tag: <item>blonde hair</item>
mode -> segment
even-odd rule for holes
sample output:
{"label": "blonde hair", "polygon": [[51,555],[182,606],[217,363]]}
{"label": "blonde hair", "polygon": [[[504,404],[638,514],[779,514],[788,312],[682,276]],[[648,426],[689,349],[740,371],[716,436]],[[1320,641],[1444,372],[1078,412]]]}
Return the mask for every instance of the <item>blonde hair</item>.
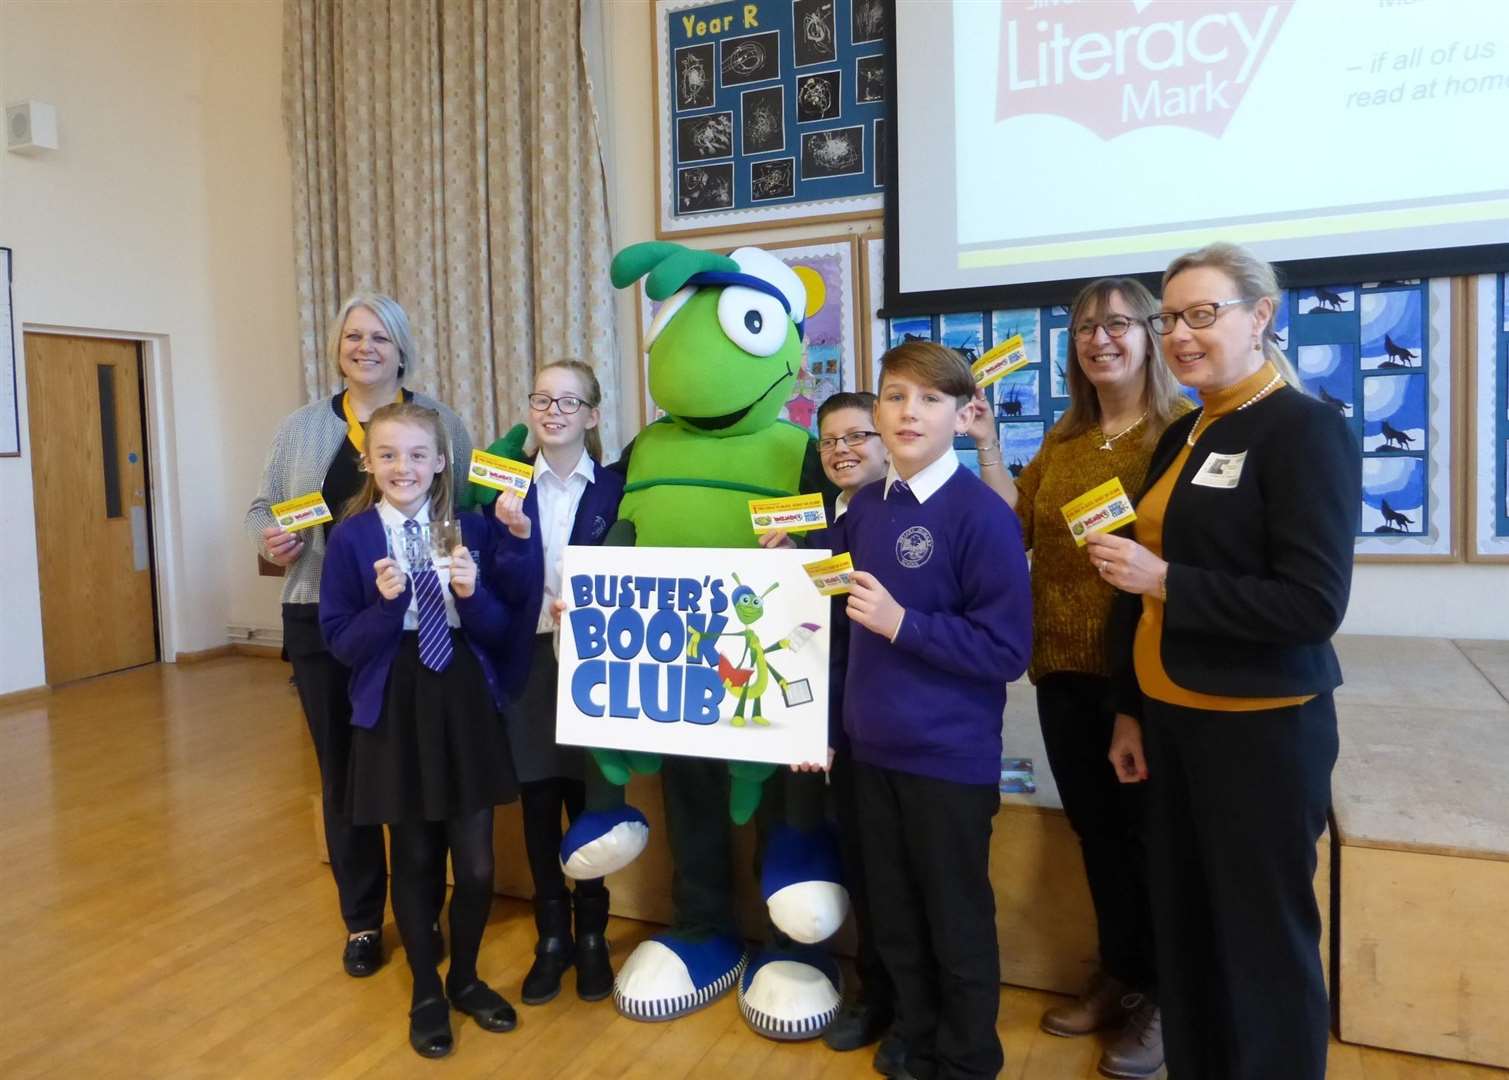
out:
{"label": "blonde hair", "polygon": [[[445,459],[445,466],[435,472],[429,493],[429,515],[432,521],[452,518],[452,486],[450,475],[452,464],[447,433],[439,413],[435,410],[411,401],[390,403],[377,409],[364,426],[370,447],[372,434],[381,423],[400,422],[428,429],[435,442],[437,453]],[[362,489],[346,503],[340,514],[341,521],[354,516],[376,504],[382,497],[376,483],[373,471],[367,466]]]}
{"label": "blonde hair", "polygon": [[1251,304],[1265,297],[1271,300],[1273,314],[1262,331],[1262,351],[1266,360],[1272,363],[1289,386],[1302,393],[1307,392],[1291,362],[1278,345],[1274,323],[1281,297],[1278,276],[1273,266],[1236,244],[1217,242],[1178,257],[1170,263],[1163,276],[1162,289],[1166,292],[1169,282],[1180,273],[1192,269],[1206,267],[1219,271],[1232,281],[1240,298]]}
{"label": "blonde hair", "polygon": [[975,382],[968,365],[957,351],[937,343],[922,341],[909,341],[888,350],[882,357],[879,384],[882,393],[887,376],[895,375],[908,376],[922,386],[930,387],[955,397],[961,407],[974,396]]}
{"label": "blonde hair", "polygon": [[345,377],[340,365],[341,342],[346,321],[355,308],[364,308],[370,311],[382,324],[398,350],[398,378],[402,382],[414,359],[414,346],[409,320],[402,306],[395,300],[383,294],[367,291],[359,291],[350,295],[342,305],[329,331],[327,343],[328,358],[339,380]]}
{"label": "blonde hair", "polygon": [[1149,422],[1139,438],[1150,446],[1181,413],[1182,388],[1162,360],[1158,337],[1151,329],[1150,318],[1158,309],[1158,303],[1146,287],[1134,278],[1102,278],[1084,287],[1073,301],[1068,329],[1067,367],[1064,376],[1068,385],[1070,404],[1055,429],[1065,438],[1074,437],[1100,425],[1102,419],[1098,394],[1079,363],[1078,344],[1074,329],[1083,319],[1101,319],[1110,307],[1111,298],[1118,294],[1130,311],[1130,316],[1143,331],[1148,345],[1143,365],[1143,395]]}
{"label": "blonde hair", "polygon": [[[536,378],[545,371],[552,369],[563,369],[574,373],[578,377],[583,391],[582,398],[586,406],[592,409],[600,408],[602,397],[601,386],[592,368],[584,362],[574,359],[554,361],[543,365],[536,374]],[[590,458],[601,464],[603,453],[599,424],[585,430],[585,446]],[[526,442],[526,449],[532,453],[537,451],[532,435]]]}

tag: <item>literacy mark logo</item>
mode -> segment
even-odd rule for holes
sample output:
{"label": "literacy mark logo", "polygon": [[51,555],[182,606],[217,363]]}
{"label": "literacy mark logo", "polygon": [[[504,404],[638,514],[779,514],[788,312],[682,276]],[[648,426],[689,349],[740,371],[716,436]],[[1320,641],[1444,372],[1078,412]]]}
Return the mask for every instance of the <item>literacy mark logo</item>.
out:
{"label": "literacy mark logo", "polygon": [[934,541],[930,532],[923,526],[912,526],[905,530],[898,539],[896,546],[896,555],[899,563],[904,567],[910,569],[920,568],[928,562],[934,550]]}
{"label": "literacy mark logo", "polygon": [[1135,129],[1161,125],[1183,126],[1217,137],[1223,135],[1288,16],[1293,0],[1246,4],[1235,0],[1189,0],[1176,4],[1131,0],[1045,7],[1039,0],[1003,0],[997,121],[1034,113],[1063,117],[1109,139]]}

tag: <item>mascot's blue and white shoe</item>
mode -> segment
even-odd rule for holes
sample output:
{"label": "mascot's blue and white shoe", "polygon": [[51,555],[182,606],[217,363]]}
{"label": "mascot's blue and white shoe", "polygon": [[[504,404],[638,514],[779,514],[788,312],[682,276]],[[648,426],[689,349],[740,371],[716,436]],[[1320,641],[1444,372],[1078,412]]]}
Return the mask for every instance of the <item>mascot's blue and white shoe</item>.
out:
{"label": "mascot's blue and white shoe", "polygon": [[751,960],[739,982],[738,1000],[742,1015],[752,1029],[765,1037],[777,1040],[803,1040],[818,1037],[838,1014],[842,1001],[841,975],[837,963],[825,951],[797,946],[789,949],[770,948],[762,950]]}
{"label": "mascot's blue and white shoe", "polygon": [[614,987],[614,1003],[624,1017],[641,1021],[660,1021],[674,1019],[702,1008],[729,991],[736,983],[747,959],[742,942],[732,935],[716,935],[692,941],[667,933],[653,936],[639,945],[619,970]]}
{"label": "mascot's blue and white shoe", "polygon": [[579,815],[564,834],[560,852],[560,860],[564,874],[575,880],[589,880],[613,873],[632,863],[643,851],[647,844],[649,833],[648,819],[638,809],[626,805],[610,811],[587,811]]}
{"label": "mascot's blue and white shoe", "polygon": [[800,830],[783,825],[773,828],[768,838],[762,860],[761,889],[773,924],[795,942],[814,945],[837,933],[847,914],[850,896],[843,885],[837,844],[827,829]]}

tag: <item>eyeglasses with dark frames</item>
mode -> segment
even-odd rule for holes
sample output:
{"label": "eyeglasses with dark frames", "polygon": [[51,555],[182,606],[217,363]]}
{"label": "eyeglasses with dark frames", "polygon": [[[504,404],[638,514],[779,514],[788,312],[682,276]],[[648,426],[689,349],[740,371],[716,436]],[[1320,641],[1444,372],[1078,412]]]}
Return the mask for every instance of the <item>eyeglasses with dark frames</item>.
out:
{"label": "eyeglasses with dark frames", "polygon": [[1121,338],[1138,322],[1134,319],[1120,315],[1113,315],[1099,322],[1088,320],[1080,323],[1073,329],[1076,340],[1089,340],[1093,338],[1097,329],[1104,329],[1107,335],[1112,338]]}
{"label": "eyeglasses with dark frames", "polygon": [[1152,316],[1149,321],[1153,329],[1159,334],[1165,336],[1172,333],[1181,317],[1189,329],[1202,329],[1210,326],[1216,321],[1223,309],[1231,306],[1251,303],[1252,301],[1241,298],[1196,304],[1177,312],[1160,312]]}
{"label": "eyeglasses with dark frames", "polygon": [[847,433],[841,436],[823,438],[818,440],[818,448],[821,453],[827,453],[833,451],[837,446],[839,442],[852,449],[856,449],[863,445],[870,438],[878,437],[878,432],[866,430],[860,430]]}
{"label": "eyeglasses with dark frames", "polygon": [[543,393],[533,393],[528,396],[528,402],[532,410],[544,413],[548,411],[552,405],[556,405],[563,415],[570,415],[576,413],[587,403],[580,398],[573,395],[567,395],[556,398]]}

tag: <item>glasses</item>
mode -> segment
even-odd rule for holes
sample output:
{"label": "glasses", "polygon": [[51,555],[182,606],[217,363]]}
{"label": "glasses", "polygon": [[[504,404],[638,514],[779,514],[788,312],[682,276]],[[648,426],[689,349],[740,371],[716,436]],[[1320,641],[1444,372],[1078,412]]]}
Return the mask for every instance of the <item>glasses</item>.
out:
{"label": "glasses", "polygon": [[1247,304],[1253,302],[1242,298],[1237,298],[1216,302],[1210,302],[1193,305],[1179,312],[1160,312],[1152,316],[1149,321],[1153,329],[1160,335],[1167,335],[1172,333],[1181,317],[1189,329],[1201,329],[1212,325],[1218,317],[1222,309],[1235,305]]}
{"label": "glasses", "polygon": [[1104,329],[1107,335],[1112,338],[1121,338],[1136,324],[1136,320],[1121,315],[1114,315],[1101,322],[1086,321],[1081,323],[1074,328],[1074,334],[1077,340],[1089,340],[1093,338],[1097,329]]}
{"label": "glasses", "polygon": [[850,432],[844,435],[835,437],[826,437],[818,440],[818,448],[821,453],[832,452],[841,441],[847,447],[853,449],[860,448],[869,438],[878,437],[878,432],[863,430]]}
{"label": "glasses", "polygon": [[541,393],[533,393],[528,396],[528,402],[533,411],[547,412],[554,404],[564,416],[576,413],[587,403],[578,397],[571,395],[567,395],[557,398]]}

